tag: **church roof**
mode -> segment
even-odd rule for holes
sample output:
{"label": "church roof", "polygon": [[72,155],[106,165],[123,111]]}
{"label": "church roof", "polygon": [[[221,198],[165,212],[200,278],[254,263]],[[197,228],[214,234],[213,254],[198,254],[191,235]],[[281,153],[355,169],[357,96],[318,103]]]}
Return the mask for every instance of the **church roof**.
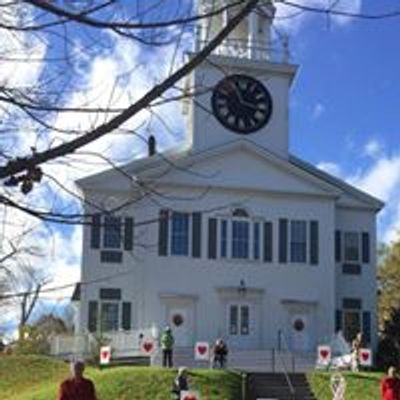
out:
{"label": "church roof", "polygon": [[[384,206],[383,202],[345,182],[321,170],[309,163],[291,154],[286,158],[259,145],[246,138],[242,138],[194,153],[189,145],[184,145],[165,152],[135,160],[119,168],[119,170],[110,169],[76,181],[77,185],[83,189],[100,189],[104,182],[114,181],[116,177],[132,177],[136,179],[149,180],[154,176],[159,176],[162,171],[163,182],[168,182],[167,176],[169,172],[183,170],[191,168],[198,163],[211,160],[236,151],[248,152],[258,156],[272,164],[277,168],[314,185],[320,188],[324,195],[334,197],[339,200],[339,204],[345,206],[360,207],[378,211]],[[346,202],[341,201],[346,197],[355,201]],[[194,180],[192,184],[201,184],[201,180]],[[210,182],[205,183],[210,187]]]}

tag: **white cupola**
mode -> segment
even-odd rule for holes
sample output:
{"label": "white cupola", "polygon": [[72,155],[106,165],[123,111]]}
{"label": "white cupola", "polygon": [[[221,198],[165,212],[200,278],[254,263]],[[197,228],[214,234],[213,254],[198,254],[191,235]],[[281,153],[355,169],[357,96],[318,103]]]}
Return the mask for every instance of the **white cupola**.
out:
{"label": "white cupola", "polygon": [[[277,54],[272,42],[272,24],[276,9],[272,0],[263,3],[259,6],[244,20],[239,25],[219,47],[215,50],[215,54],[257,60],[274,60]],[[234,5],[238,0],[199,0],[199,13],[202,15],[223,9],[224,11],[210,18],[205,18],[200,21],[198,25],[197,40],[197,49],[201,48],[211,40],[227,23],[231,16],[235,15],[241,5]],[[283,58],[288,56],[281,51],[279,55],[281,59],[278,61],[288,61]]]}

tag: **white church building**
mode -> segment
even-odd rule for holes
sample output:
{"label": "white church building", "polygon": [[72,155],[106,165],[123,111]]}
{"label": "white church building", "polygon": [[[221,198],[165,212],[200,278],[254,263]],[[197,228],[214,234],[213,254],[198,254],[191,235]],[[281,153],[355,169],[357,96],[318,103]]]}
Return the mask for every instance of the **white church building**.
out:
{"label": "white church building", "polygon": [[[277,346],[279,332],[284,333],[293,352],[311,352],[340,328],[348,341],[360,330],[373,348],[376,343],[376,214],[384,206],[381,201],[320,170],[290,153],[289,118],[289,93],[298,67],[288,62],[285,46],[279,52],[271,48],[270,29],[275,9],[272,3],[257,8],[187,79],[186,89],[195,88],[196,94],[185,101],[183,111],[186,121],[186,142],[178,148],[162,153],[156,152],[157,132],[149,141],[149,154],[118,169],[111,169],[77,181],[85,198],[84,211],[93,215],[92,223],[84,228],[81,273],[82,284],[79,289],[79,321],[77,327],[79,333],[137,331],[169,325],[173,331],[177,346],[188,347],[199,341],[213,341],[222,336],[232,349],[270,349]],[[207,43],[237,8],[209,19],[201,20],[196,51]],[[204,11],[220,3],[210,0],[199,0]]]}

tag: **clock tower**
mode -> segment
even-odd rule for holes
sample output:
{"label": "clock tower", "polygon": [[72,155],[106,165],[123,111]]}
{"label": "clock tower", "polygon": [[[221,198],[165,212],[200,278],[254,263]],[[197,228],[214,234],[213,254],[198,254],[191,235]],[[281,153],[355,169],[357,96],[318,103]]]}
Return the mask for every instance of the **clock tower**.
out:
{"label": "clock tower", "polygon": [[[187,128],[193,152],[197,152],[245,138],[277,154],[286,158],[288,154],[288,112],[289,90],[297,69],[295,65],[289,64],[288,59],[287,42],[281,38],[274,41],[271,33],[275,7],[272,0],[262,2],[191,75],[186,82],[186,92],[192,94],[185,103],[184,110],[187,117]],[[221,9],[225,10],[212,17],[201,19],[197,27],[196,52],[214,38],[221,28],[225,26],[242,5],[235,5],[236,0],[199,0],[199,14],[208,14]]]}

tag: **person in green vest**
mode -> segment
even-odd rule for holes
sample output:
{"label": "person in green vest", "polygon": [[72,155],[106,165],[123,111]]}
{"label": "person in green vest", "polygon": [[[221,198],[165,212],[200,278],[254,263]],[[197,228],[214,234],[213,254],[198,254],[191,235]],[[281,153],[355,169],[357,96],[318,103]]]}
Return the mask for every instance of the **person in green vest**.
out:
{"label": "person in green vest", "polygon": [[160,341],[160,345],[162,350],[163,358],[163,367],[173,367],[173,354],[174,338],[170,327],[168,325],[164,330],[161,336]]}

